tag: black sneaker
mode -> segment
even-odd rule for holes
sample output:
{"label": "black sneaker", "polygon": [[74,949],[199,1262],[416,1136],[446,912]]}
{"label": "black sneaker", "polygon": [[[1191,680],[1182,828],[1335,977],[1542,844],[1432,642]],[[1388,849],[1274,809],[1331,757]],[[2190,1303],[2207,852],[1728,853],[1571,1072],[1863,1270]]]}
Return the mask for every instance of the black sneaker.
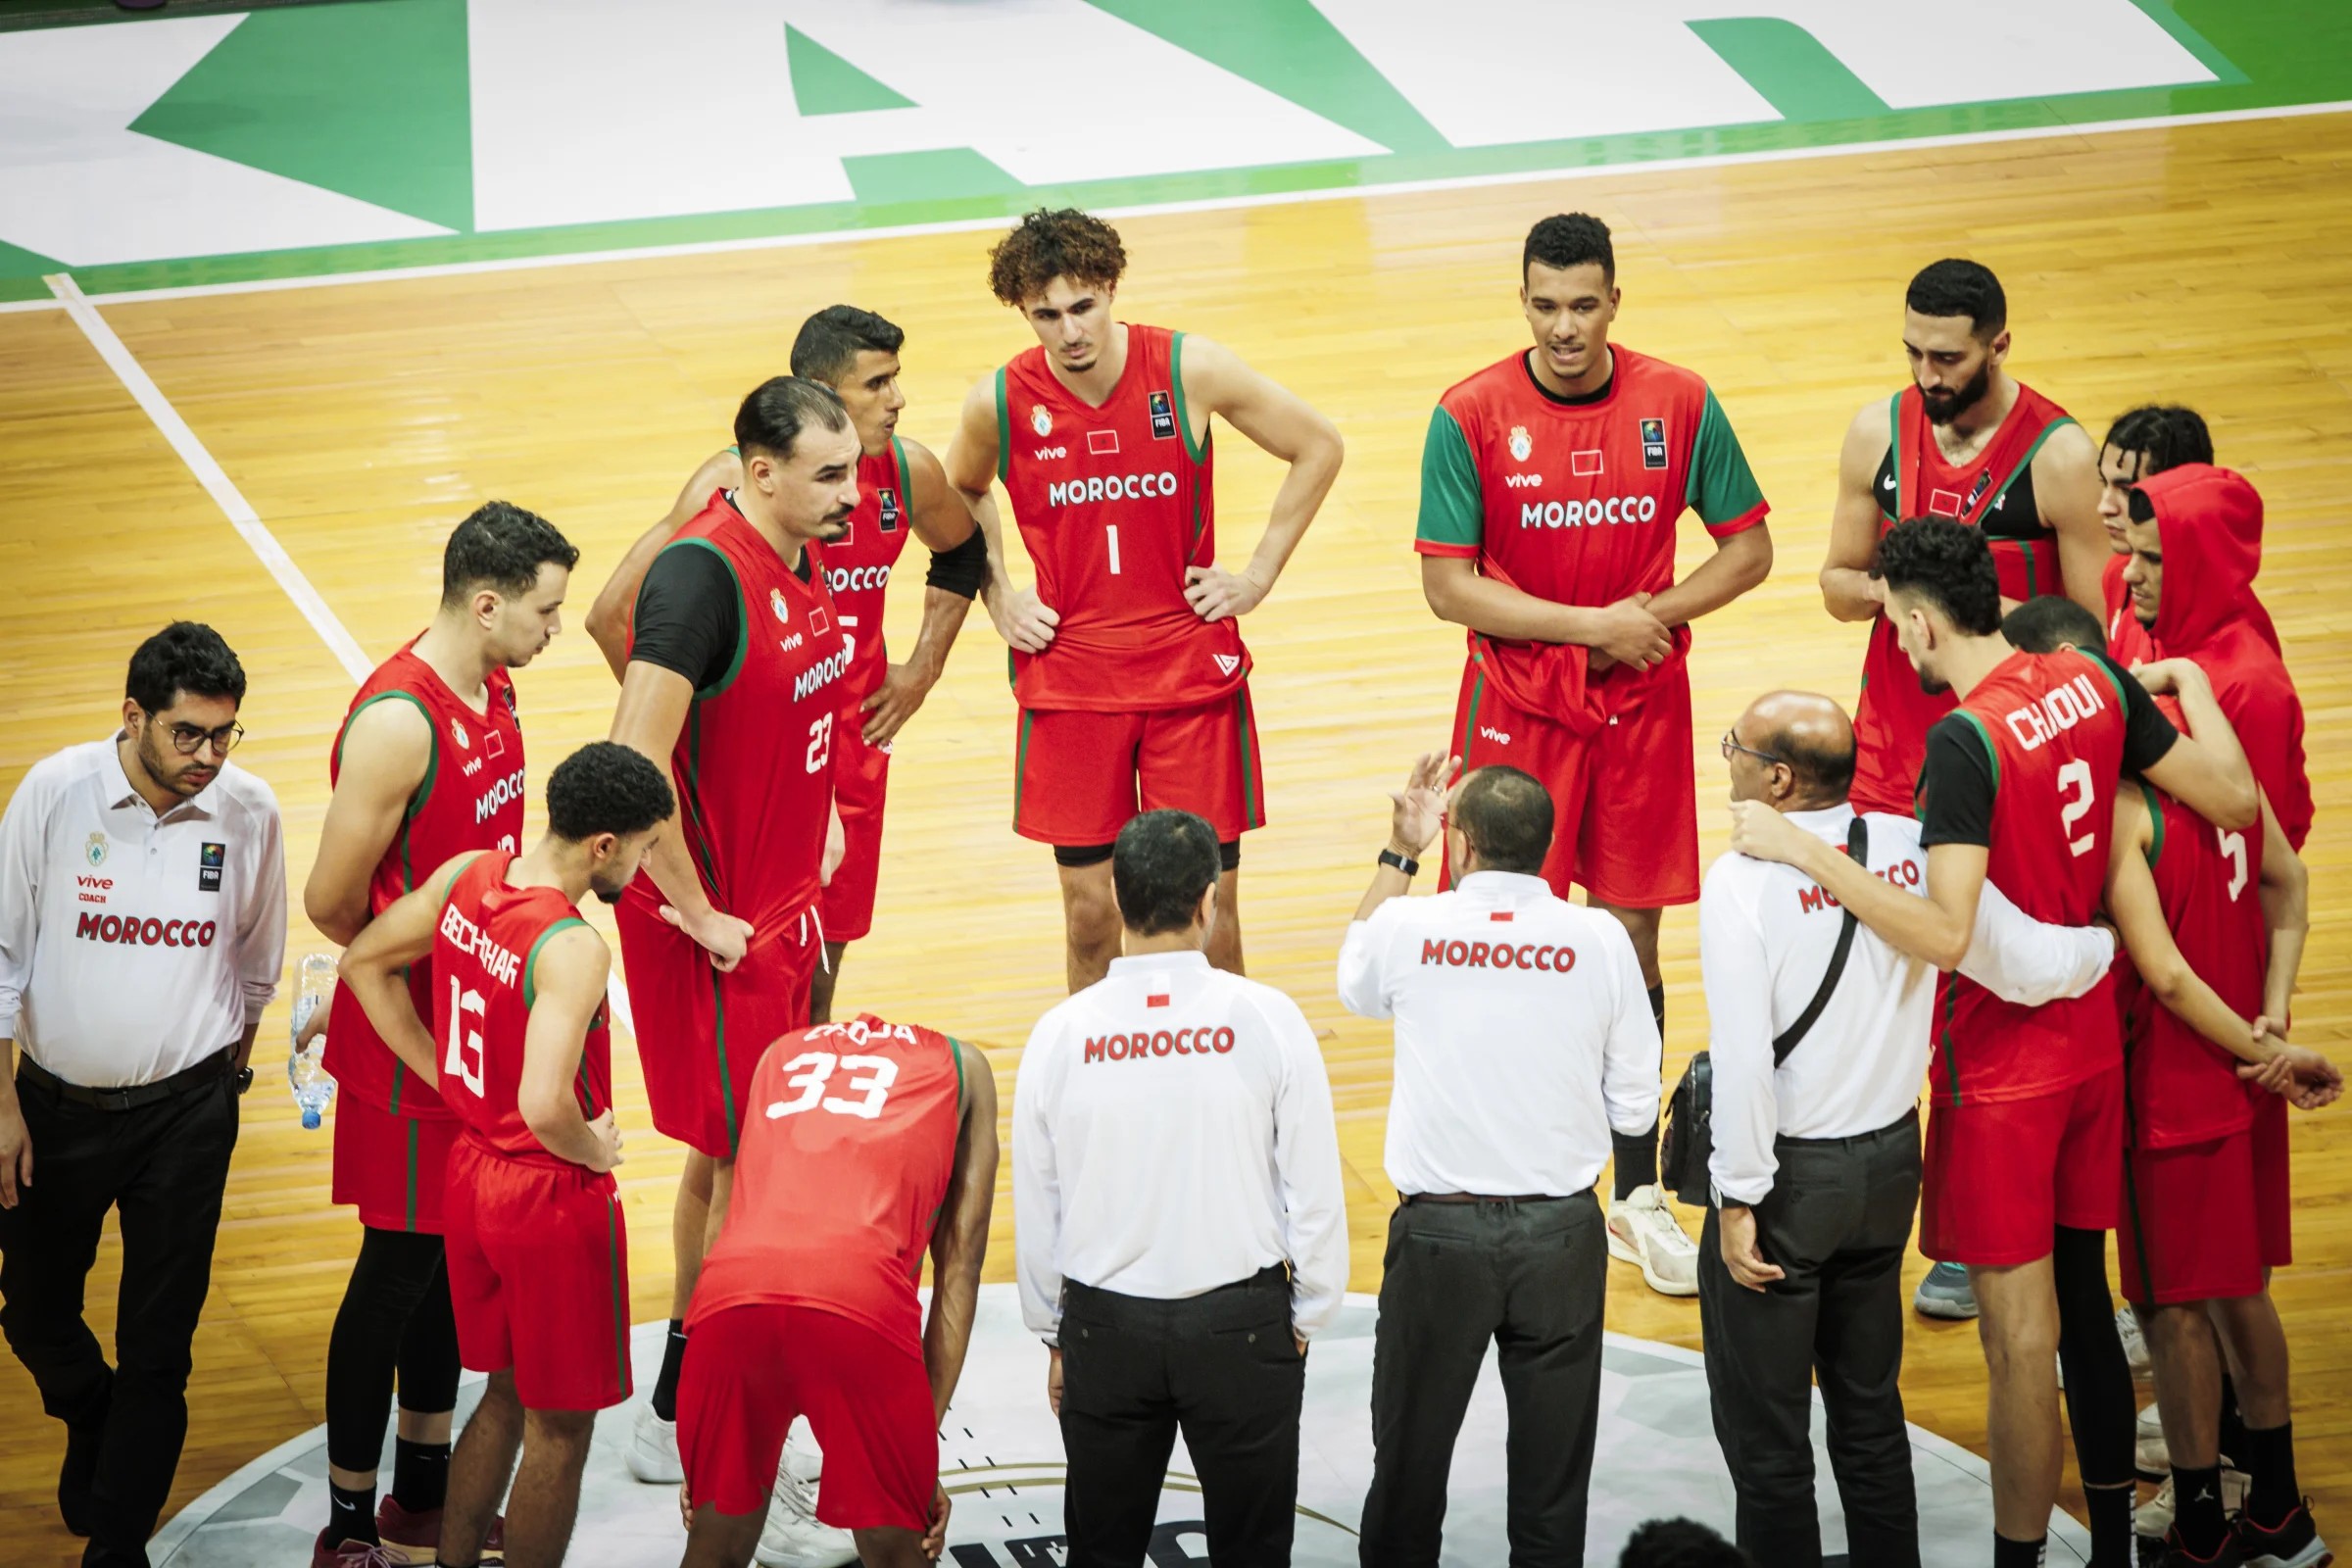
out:
{"label": "black sneaker", "polygon": [[2241,1511],[2234,1521],[2234,1537],[2247,1568],[2328,1568],[2334,1556],[2319,1535],[2310,1512],[2308,1497],[2275,1527],[2266,1528],[2257,1524],[2248,1512]]}
{"label": "black sneaker", "polygon": [[68,1425],[67,1444],[58,1483],[57,1497],[61,1519],[72,1536],[87,1539],[91,1533],[91,1492],[102,1445],[102,1431],[77,1428]]}

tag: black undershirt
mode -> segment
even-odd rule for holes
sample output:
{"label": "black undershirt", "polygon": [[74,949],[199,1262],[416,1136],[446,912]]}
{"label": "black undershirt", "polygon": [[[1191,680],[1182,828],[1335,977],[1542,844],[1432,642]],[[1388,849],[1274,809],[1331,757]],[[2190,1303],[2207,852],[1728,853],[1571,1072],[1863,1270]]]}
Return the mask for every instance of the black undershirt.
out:
{"label": "black undershirt", "polygon": [[1605,401],[1613,390],[1614,376],[1613,359],[1609,377],[1596,390],[1582,394],[1562,394],[1551,391],[1536,374],[1533,366],[1533,356],[1536,350],[1531,350],[1519,357],[1522,368],[1532,386],[1549,403],[1564,407],[1587,406]]}
{"label": "black undershirt", "polygon": [[[740,592],[731,568],[715,549],[686,542],[665,547],[657,557],[641,585],[634,613],[629,660],[671,670],[687,678],[699,691],[716,683],[726,673],[742,636]],[[803,581],[808,581],[812,564],[805,548],[793,572]]]}

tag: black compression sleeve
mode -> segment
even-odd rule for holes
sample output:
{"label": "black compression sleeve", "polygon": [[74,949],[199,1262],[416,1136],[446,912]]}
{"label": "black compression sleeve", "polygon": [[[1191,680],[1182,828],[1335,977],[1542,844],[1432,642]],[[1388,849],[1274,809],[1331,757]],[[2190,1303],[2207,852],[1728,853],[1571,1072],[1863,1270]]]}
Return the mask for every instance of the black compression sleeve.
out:
{"label": "black compression sleeve", "polygon": [[682,675],[701,690],[722,677],[731,662],[740,635],[739,596],[731,569],[715,551],[693,541],[670,544],[657,556],[641,586],[634,616],[630,661],[650,663]]}
{"label": "black compression sleeve", "polygon": [[2160,761],[2180,738],[2180,733],[2132,674],[2123,668],[2103,653],[2082,649],[2083,654],[2105,667],[2122,696],[2126,728],[2123,767],[2127,772],[2137,773]]}
{"label": "black compression sleeve", "polygon": [[1930,730],[1917,794],[1924,848],[1951,842],[1989,847],[1994,786],[1990,758],[1984,737],[1957,711],[1937,721]]}
{"label": "black compression sleeve", "polygon": [[976,528],[964,542],[947,551],[932,551],[926,584],[970,600],[976,598],[986,579],[987,555],[985,539]]}

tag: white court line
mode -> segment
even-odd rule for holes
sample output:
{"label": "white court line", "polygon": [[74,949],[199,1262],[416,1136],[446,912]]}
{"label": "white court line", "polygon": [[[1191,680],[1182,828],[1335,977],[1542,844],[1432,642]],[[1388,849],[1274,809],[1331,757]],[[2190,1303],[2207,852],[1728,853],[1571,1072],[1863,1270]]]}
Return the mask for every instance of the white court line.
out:
{"label": "white court line", "polygon": [[[2352,112],[2352,99],[2069,124],[2029,126],[1908,138],[1577,166],[1098,209],[1105,219],[1199,213],[1601,177],[1690,172],[1764,164],[2068,138]],[[114,292],[88,297],[107,304],[199,298],[437,277],[466,276],[548,268],[796,248],[864,239],[885,239],[999,229],[1008,221],[1007,216],[591,251]],[[57,308],[54,300],[0,302],[0,314]]]}
{"label": "white court line", "polygon": [[[44,278],[56,298],[241,536],[358,686],[368,678],[374,667],[347,628],[292,560],[229,477],[70,275],[56,274]],[[634,1038],[633,1016],[622,980],[616,974],[610,982],[609,1003],[623,1028]]]}

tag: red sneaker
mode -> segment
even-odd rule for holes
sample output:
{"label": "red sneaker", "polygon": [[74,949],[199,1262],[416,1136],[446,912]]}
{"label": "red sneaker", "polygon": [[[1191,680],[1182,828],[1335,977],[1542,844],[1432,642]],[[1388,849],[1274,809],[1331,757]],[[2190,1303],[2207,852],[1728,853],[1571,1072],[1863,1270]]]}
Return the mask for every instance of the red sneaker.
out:
{"label": "red sneaker", "polygon": [[[327,1545],[323,1529],[314,1543],[312,1568],[409,1568],[409,1559],[377,1544],[350,1539],[332,1546]],[[426,1563],[432,1561],[428,1553]]]}
{"label": "red sneaker", "polygon": [[[442,1527],[443,1509],[409,1511],[390,1496],[380,1499],[375,1522],[385,1547],[395,1554],[394,1562],[407,1568],[429,1568],[436,1558]],[[503,1515],[494,1519],[478,1559],[481,1568],[504,1568]]]}

